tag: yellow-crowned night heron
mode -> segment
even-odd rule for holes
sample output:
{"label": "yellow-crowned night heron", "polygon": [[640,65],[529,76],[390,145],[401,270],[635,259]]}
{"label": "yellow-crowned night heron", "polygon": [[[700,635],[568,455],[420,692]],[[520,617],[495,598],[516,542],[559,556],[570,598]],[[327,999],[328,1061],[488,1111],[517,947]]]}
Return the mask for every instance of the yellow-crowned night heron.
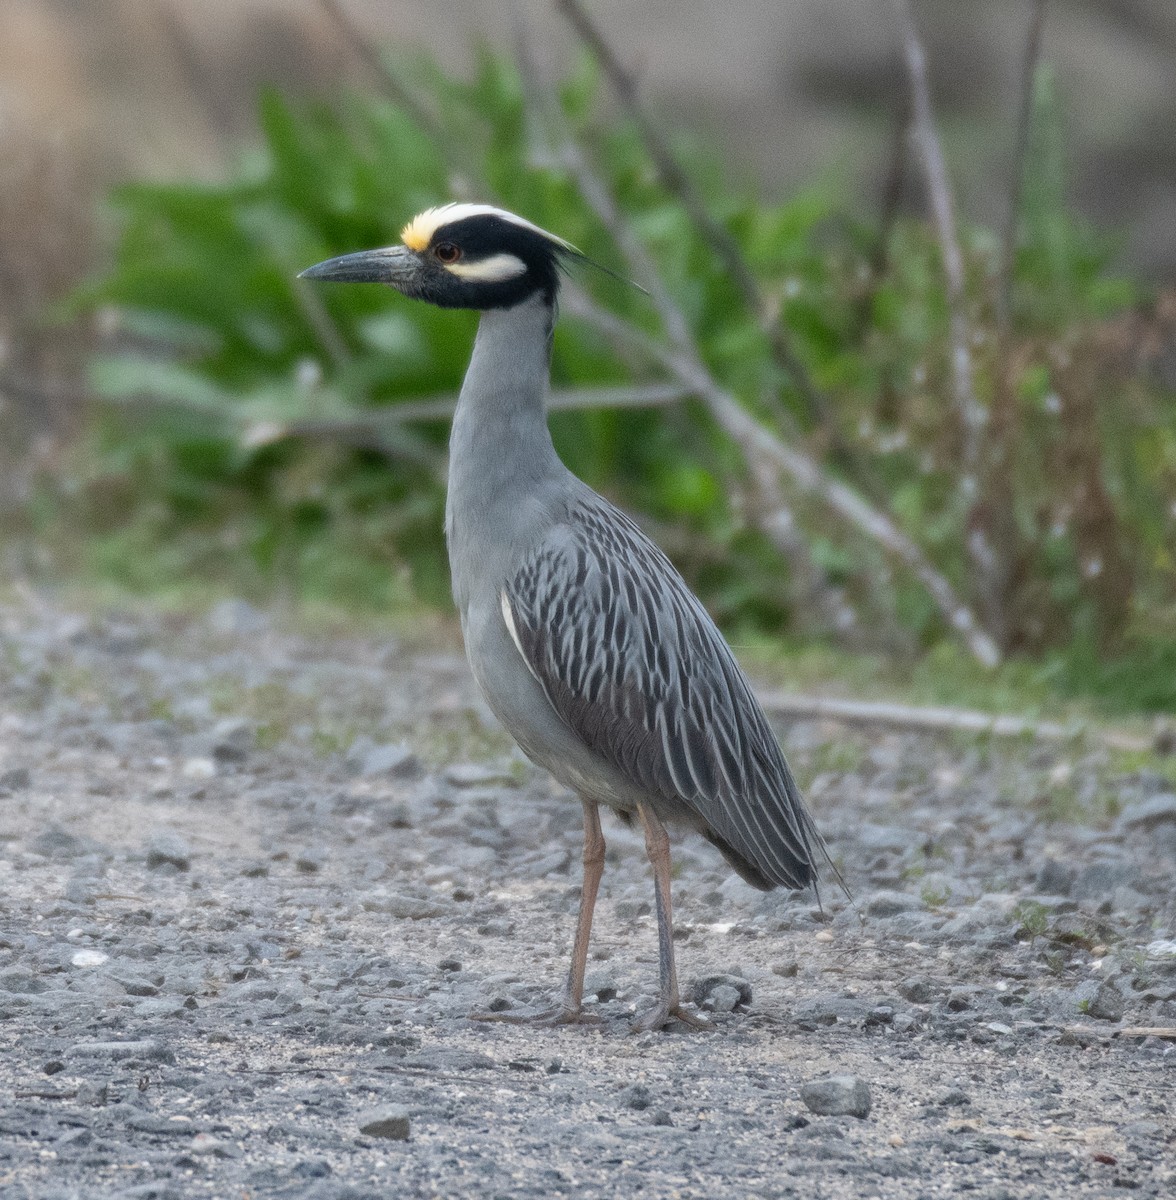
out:
{"label": "yellow-crowned night heron", "polygon": [[773,733],[743,673],[710,617],[663,553],[623,514],[568,471],[554,450],[544,415],[560,268],[580,254],[571,245],[514,214],[481,204],[450,204],[418,215],[402,232],[403,245],[333,258],[302,273],[309,280],[387,283],[406,295],[446,307],[481,310],[482,316],[451,432],[446,528],[453,587],[472,672],[490,707],[527,755],[580,796],[585,819],[584,876],[571,967],[561,1004],[535,1018],[560,1023],[583,1020],[582,995],[591,922],[606,851],[598,814],[601,803],[641,823],[655,880],[661,991],[658,1005],[638,1020],[638,1028],[660,1028],[673,1018],[704,1025],[680,1005],[672,941],[669,843],[662,821],[689,825],[711,841],[743,879],[758,889],[802,888],[814,882],[825,849]]}

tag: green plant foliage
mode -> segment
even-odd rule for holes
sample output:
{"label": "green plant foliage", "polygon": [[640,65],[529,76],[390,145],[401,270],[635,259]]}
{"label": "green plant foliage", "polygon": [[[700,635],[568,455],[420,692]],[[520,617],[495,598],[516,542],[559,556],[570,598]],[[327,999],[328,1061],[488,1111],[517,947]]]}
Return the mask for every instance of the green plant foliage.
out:
{"label": "green plant foliage", "polygon": [[[467,361],[476,317],[411,303],[380,287],[314,287],[294,280],[299,269],[335,254],[392,243],[409,216],[452,197],[492,199],[567,237],[595,259],[624,271],[617,249],[566,169],[545,150],[521,80],[512,66],[484,53],[471,80],[452,80],[427,61],[397,67],[413,111],[386,99],[355,95],[331,105],[261,98],[262,149],[223,184],[131,184],[113,198],[120,231],[114,265],[78,302],[116,314],[117,346],[94,363],[93,386],[107,401],[76,485],[104,569],[125,574],[230,573],[238,590],[341,599],[368,609],[446,597],[442,539],[444,422],[378,423],[355,436],[356,417],[387,417],[400,404],[456,393]],[[761,419],[820,447],[835,433],[854,453],[831,467],[890,513],[966,596],[970,592],[965,542],[973,512],[959,492],[959,434],[950,403],[948,313],[938,242],[921,220],[899,220],[880,260],[876,235],[817,189],[771,205],[735,190],[713,156],[690,149],[683,155],[713,214],[731,233],[833,411],[834,429],[819,428],[712,249],[660,181],[631,125],[599,119],[596,73],[584,64],[557,91],[561,120],[600,173],[688,318],[708,369]],[[1112,246],[1072,215],[1066,203],[1059,108],[1048,73],[1039,80],[1015,281],[1012,466],[999,502],[1013,513],[1018,539],[1009,592],[1019,646],[1033,651],[1079,643],[1105,659],[1107,627],[1174,604],[1176,526],[1169,491],[1176,473],[1176,422],[1171,401],[1151,385],[1117,375],[1094,334],[1137,298],[1108,272]],[[747,467],[696,401],[668,408],[560,412],[551,418],[556,445],[572,470],[648,519],[715,612],[734,629],[779,632],[792,622],[786,565],[732,499]],[[892,577],[877,548],[798,496],[795,505],[818,564],[866,616],[930,644],[944,635],[935,610],[913,579]],[[552,352],[555,387],[605,386],[658,379],[654,366],[619,354],[586,326],[564,319]],[[993,358],[994,239],[977,230],[967,236],[968,315],[977,334],[978,385],[986,402],[998,395],[999,365]],[[577,277],[611,312],[656,335],[656,311],[643,294],[588,270]],[[1130,576],[1122,595],[1091,564],[1097,558]],[[1176,700],[1176,688],[1149,679],[1148,704]],[[1096,479],[1105,502],[1093,522],[1081,511]],[[1130,412],[1116,403],[1129,388]]]}

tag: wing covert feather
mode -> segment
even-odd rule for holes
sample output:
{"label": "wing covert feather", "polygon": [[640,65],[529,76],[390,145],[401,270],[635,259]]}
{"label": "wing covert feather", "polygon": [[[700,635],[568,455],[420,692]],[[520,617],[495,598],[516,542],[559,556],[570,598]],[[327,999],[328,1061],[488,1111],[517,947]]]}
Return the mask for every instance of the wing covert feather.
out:
{"label": "wing covert feather", "polygon": [[593,494],[550,531],[505,586],[503,608],[513,640],[559,716],[597,754],[641,790],[672,805],[677,800],[702,818],[724,853],[728,848],[755,869],[746,877],[758,886],[802,887],[815,880],[819,860],[828,856],[779,746],[746,679],[714,623],[664,554],[624,514]]}

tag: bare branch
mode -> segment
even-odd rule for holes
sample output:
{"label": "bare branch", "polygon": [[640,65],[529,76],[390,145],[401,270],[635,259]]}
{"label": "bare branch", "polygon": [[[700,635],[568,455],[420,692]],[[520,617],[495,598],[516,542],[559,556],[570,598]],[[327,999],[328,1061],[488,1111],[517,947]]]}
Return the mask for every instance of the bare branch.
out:
{"label": "bare branch", "polygon": [[359,60],[363,63],[393,101],[404,109],[422,128],[438,139],[442,137],[443,131],[434,115],[425,109],[389,68],[379,50],[357,25],[338,0],[319,0],[320,6],[339,31],[343,39]]}
{"label": "bare branch", "polygon": [[889,162],[881,192],[877,235],[869,257],[869,275],[866,286],[855,307],[854,336],[859,339],[866,331],[871,321],[874,302],[881,283],[889,268],[892,236],[899,217],[909,166],[910,104],[904,100],[896,114]]}
{"label": "bare branch", "polygon": [[862,702],[791,694],[757,689],[757,696],[768,713],[793,718],[823,719],[869,727],[882,726],[926,732],[962,732],[1004,738],[1025,738],[1053,742],[1070,742],[1084,740],[1122,751],[1145,752],[1154,748],[1154,739],[1126,730],[1081,723],[1067,724],[943,707],[920,707],[881,702]]}
{"label": "bare branch", "polygon": [[992,488],[999,485],[999,446],[994,451],[985,440],[992,416],[976,393],[967,314],[965,268],[957,230],[954,199],[932,111],[925,54],[916,29],[909,0],[891,0],[910,83],[914,136],[919,148],[943,260],[947,295],[952,393],[962,435],[962,472],[959,485],[960,494],[969,512],[965,547],[972,567],[971,581],[986,628],[999,645],[1006,641],[1009,623],[1007,593],[1011,565],[1008,516],[996,510],[1007,507],[1003,494],[990,503]]}
{"label": "bare branch", "polygon": [[[693,393],[679,383],[656,383],[651,385],[557,389],[549,393],[548,410],[570,411],[603,408],[639,408],[667,406],[678,403]],[[374,410],[353,410],[341,416],[320,418],[327,426],[360,425],[373,429],[421,421],[441,421],[451,419],[457,407],[457,396],[452,393],[413,400],[402,401]]]}
{"label": "bare branch", "polygon": [[321,295],[321,290],[310,286],[308,282],[297,278],[294,271],[290,269],[289,273],[293,278],[292,291],[295,302],[317,337],[325,352],[337,368],[345,365],[352,358],[347,346],[326,308]]}
{"label": "bare branch", "polygon": [[964,260],[957,231],[954,202],[941,145],[933,118],[924,49],[919,39],[908,0],[890,0],[900,37],[911,89],[913,132],[923,165],[934,219],[939,238],[947,287],[953,395],[963,431],[964,489],[974,494],[977,484],[976,475],[981,463],[981,439],[989,417],[975,392],[966,307]]}
{"label": "bare branch", "polygon": [[813,421],[826,430],[831,442],[840,440],[828,401],[813,380],[793,345],[786,326],[765,299],[738,243],[728,230],[710,215],[703,198],[680,164],[642,103],[635,77],[627,70],[579,0],[556,0],[556,7],[564,14],[606,75],[620,103],[634,123],[665,187],[675,196],[700,235],[716,255],[752,313],[768,335],[774,359],[791,380]]}
{"label": "bare branch", "polygon": [[[138,407],[177,410],[206,421],[232,425],[243,445],[258,447],[289,437],[326,438],[359,448],[373,450],[441,472],[445,456],[405,427],[413,423],[450,420],[457,406],[457,396],[452,394],[407,401],[376,409],[353,408],[324,415],[301,416],[276,412],[269,414],[229,409],[215,403],[147,393],[113,397],[60,392],[75,401],[100,403],[132,409]],[[658,407],[679,403],[694,393],[682,384],[669,382],[630,387],[610,387],[556,390],[549,395],[549,410]],[[18,392],[40,401],[50,394],[38,384],[12,379],[8,373],[0,373],[0,391]]]}
{"label": "bare branch", "polygon": [[[525,37],[520,36],[518,54],[521,77],[529,93],[531,118],[559,128],[546,130],[544,136],[554,144],[553,158],[574,177],[581,194],[615,238],[631,269],[645,287],[677,354],[700,378],[708,376],[687,318],[665,284],[649,252],[619,210],[608,189],[562,123],[562,116],[543,103]],[[861,624],[840,590],[832,586],[816,562],[779,485],[779,472],[763,461],[747,460],[754,486],[749,505],[757,525],[790,563],[796,610],[802,623],[814,613],[819,613],[829,631],[843,637]]]}
{"label": "bare branch", "polygon": [[942,615],[983,665],[991,667],[1000,661],[1000,652],[990,637],[980,628],[972,611],[959,599],[949,581],[928,562],[918,545],[886,516],[838,480],[826,474],[815,459],[782,441],[753,418],[730,394],[720,387],[702,365],[599,307],[577,288],[568,289],[566,307],[569,314],[592,325],[608,338],[643,353],[692,390],[706,403],[713,417],[742,450],[749,463],[766,462],[783,472],[801,492],[817,499],[873,541],[915,575],[929,593]]}
{"label": "bare branch", "polygon": [[1034,86],[1041,54],[1047,0],[1032,0],[1032,10],[1026,42],[1021,75],[1020,97],[1013,162],[1010,170],[1008,203],[1002,241],[1002,249],[996,294],[997,327],[1002,349],[1006,349],[1011,320],[1011,297],[1026,160],[1032,123]]}

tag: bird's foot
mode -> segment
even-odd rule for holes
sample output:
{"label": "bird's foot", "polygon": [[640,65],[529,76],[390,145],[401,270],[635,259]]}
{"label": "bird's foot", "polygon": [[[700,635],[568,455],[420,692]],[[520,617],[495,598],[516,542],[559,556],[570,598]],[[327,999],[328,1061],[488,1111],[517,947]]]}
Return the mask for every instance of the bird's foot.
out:
{"label": "bird's foot", "polygon": [[545,1010],[519,1013],[507,1011],[497,1012],[480,1012],[469,1014],[472,1020],[523,1025],[535,1025],[547,1027],[581,1024],[599,1024],[601,1020],[599,1014],[585,1011],[582,1007],[562,1003]]}
{"label": "bird's foot", "polygon": [[664,1029],[676,1020],[692,1029],[703,1031],[714,1031],[717,1027],[714,1023],[686,1009],[677,1001],[672,1003],[664,999],[651,1009],[636,1018],[631,1027],[634,1032],[649,1032]]}

